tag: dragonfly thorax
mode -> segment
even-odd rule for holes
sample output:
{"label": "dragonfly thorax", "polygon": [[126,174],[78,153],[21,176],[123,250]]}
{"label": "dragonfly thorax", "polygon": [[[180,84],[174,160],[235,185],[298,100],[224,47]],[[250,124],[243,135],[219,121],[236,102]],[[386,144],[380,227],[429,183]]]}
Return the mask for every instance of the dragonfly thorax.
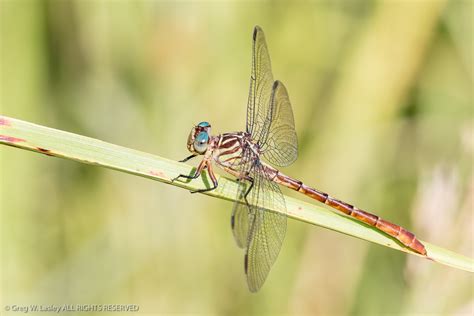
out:
{"label": "dragonfly thorax", "polygon": [[253,161],[259,157],[260,151],[258,144],[254,143],[251,138],[250,134],[243,132],[234,132],[230,133],[224,133],[212,138],[209,146],[212,151],[212,156],[217,165],[225,168],[236,171],[240,166],[249,163],[251,159]]}

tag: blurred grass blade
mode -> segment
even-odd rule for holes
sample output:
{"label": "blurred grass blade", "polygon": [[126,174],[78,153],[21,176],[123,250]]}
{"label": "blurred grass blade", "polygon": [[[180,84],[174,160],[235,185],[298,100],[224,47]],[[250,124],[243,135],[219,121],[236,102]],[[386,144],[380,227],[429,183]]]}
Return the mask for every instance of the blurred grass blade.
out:
{"label": "blurred grass blade", "polygon": [[[188,182],[170,181],[180,174],[188,174],[192,172],[192,167],[185,164],[146,153],[108,143],[98,140],[50,128],[7,117],[0,116],[0,143],[37,152],[50,156],[60,157],[94,165],[101,166],[144,177],[192,190],[209,187],[209,179],[205,173],[203,177]],[[316,205],[310,204],[290,197],[286,197],[288,217],[326,228],[412,254],[420,256],[405,248],[395,240],[369,226]],[[467,271],[474,272],[474,260],[439,247],[424,242],[430,259],[439,263]],[[228,200],[235,200],[237,186],[234,181],[220,176],[218,189],[205,194]]]}

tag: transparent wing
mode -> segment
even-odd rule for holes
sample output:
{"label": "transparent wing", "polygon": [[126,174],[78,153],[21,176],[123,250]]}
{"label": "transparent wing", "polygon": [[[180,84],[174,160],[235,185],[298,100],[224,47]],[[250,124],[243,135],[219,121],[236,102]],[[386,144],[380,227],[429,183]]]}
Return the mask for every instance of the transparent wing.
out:
{"label": "transparent wing", "polygon": [[[265,281],[269,272],[279,253],[285,236],[287,222],[286,215],[286,210],[284,198],[277,184],[269,180],[262,169],[261,165],[258,165],[250,171],[250,175],[254,180],[254,185],[248,197],[249,206],[248,221],[249,225],[245,261],[245,268],[248,284],[250,291],[255,292],[259,290]],[[268,208],[276,208],[284,212],[284,214],[267,211]]]}
{"label": "transparent wing", "polygon": [[247,107],[247,122],[246,131],[251,134],[256,141],[260,140],[260,135],[264,130],[268,129],[269,122],[266,121],[272,89],[273,81],[274,83],[271,67],[271,63],[265,39],[265,35],[260,27],[256,26],[253,33],[253,43],[252,62],[249,97]]}
{"label": "transparent wing", "polygon": [[298,145],[297,137],[295,129],[294,118],[288,94],[284,85],[279,81],[274,82],[270,101],[270,105],[267,119],[270,123],[268,129],[262,132],[262,137],[259,143],[265,159],[271,163],[278,166],[287,166],[294,162],[297,158]]}
{"label": "transparent wing", "polygon": [[240,248],[244,248],[247,246],[248,232],[248,215],[250,211],[248,204],[245,200],[245,195],[250,188],[250,183],[246,181],[244,175],[250,172],[252,158],[255,158],[250,150],[244,151],[241,159],[234,161],[233,168],[239,172],[242,176],[238,179],[239,183],[236,201],[234,203],[231,218],[231,226],[235,241]]}
{"label": "transparent wing", "polygon": [[244,199],[245,194],[248,186],[242,181],[239,182],[238,194],[236,202],[234,202],[231,219],[231,224],[233,235],[238,247],[243,248],[247,247],[248,229],[248,214],[250,210],[247,204]]}
{"label": "transparent wing", "polygon": [[271,63],[263,31],[260,27],[256,26],[253,35],[253,46],[252,65],[249,96],[247,107],[247,123],[246,130],[259,145],[262,149],[264,158],[274,165],[281,166],[285,166],[289,165],[297,159],[297,138],[295,130],[294,119],[292,110],[287,91],[283,84],[279,81],[274,82],[271,67]]}

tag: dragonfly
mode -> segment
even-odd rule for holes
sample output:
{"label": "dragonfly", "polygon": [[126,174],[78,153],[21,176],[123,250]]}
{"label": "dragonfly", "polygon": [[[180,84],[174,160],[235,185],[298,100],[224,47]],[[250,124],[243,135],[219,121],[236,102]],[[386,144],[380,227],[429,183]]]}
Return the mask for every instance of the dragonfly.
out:
{"label": "dragonfly", "polygon": [[410,250],[422,255],[426,255],[426,247],[410,232],[402,227],[333,197],[281,172],[273,166],[284,167],[293,163],[297,159],[298,145],[292,109],[287,90],[282,82],[273,79],[269,54],[263,30],[257,25],[253,32],[253,47],[249,97],[247,102],[246,125],[245,131],[225,133],[215,136],[211,136],[211,125],[207,122],[201,122],[192,128],[187,141],[187,147],[191,154],[180,162],[199,156],[204,156],[192,175],[182,174],[175,178],[197,179],[206,168],[213,187],[191,191],[192,193],[212,191],[218,187],[218,182],[213,170],[215,165],[236,178],[238,183],[237,196],[233,205],[231,220],[231,226],[237,246],[245,250],[244,266],[248,287],[251,292],[257,292],[262,286],[282,247],[287,225],[285,200],[279,185],[286,187],[304,194],[368,225],[372,226],[394,238]]}

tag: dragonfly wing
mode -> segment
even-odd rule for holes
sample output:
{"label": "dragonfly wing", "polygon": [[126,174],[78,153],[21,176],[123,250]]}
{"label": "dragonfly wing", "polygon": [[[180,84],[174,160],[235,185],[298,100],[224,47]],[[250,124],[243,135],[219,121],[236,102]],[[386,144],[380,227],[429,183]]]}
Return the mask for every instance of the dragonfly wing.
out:
{"label": "dragonfly wing", "polygon": [[[248,217],[249,227],[245,260],[245,268],[249,290],[256,293],[261,287],[265,281],[271,268],[279,253],[285,236],[287,223],[285,201],[280,189],[277,184],[268,179],[260,168],[258,167],[250,173],[254,180],[254,186],[249,196],[249,210]],[[267,209],[276,209],[283,211],[283,213],[278,213],[265,210]]]}
{"label": "dragonfly wing", "polygon": [[244,196],[247,190],[247,187],[243,181],[240,181],[239,183],[237,200],[234,203],[231,218],[231,225],[234,238],[239,248],[245,248],[247,244],[248,232],[248,215],[250,211],[248,204],[244,201]]}
{"label": "dragonfly wing", "polygon": [[271,68],[271,63],[263,31],[259,26],[255,26],[253,34],[253,43],[252,62],[249,97],[247,107],[247,122],[246,131],[252,135],[254,139],[258,141],[262,132],[267,129],[269,124],[266,120],[270,102],[272,87],[274,81]]}
{"label": "dragonfly wing", "polygon": [[245,199],[245,196],[249,190],[251,183],[244,176],[249,173],[252,166],[252,162],[259,158],[250,150],[244,150],[241,158],[234,161],[232,168],[237,171],[241,176],[237,179],[239,182],[236,199],[234,203],[231,218],[231,226],[235,241],[240,248],[244,248],[247,246],[248,230],[249,225],[248,216],[250,209],[248,204]]}
{"label": "dragonfly wing", "polygon": [[292,110],[287,91],[283,84],[279,81],[274,81],[271,68],[271,63],[264,34],[261,28],[256,25],[253,35],[253,45],[252,64],[249,97],[247,107],[247,123],[246,130],[259,145],[264,153],[264,158],[274,165],[281,166],[285,166],[289,165],[297,159],[297,138],[295,130],[294,119]]}
{"label": "dragonfly wing", "polygon": [[264,132],[260,141],[260,145],[265,159],[271,163],[278,166],[287,166],[294,162],[297,158],[298,143],[295,129],[294,118],[291,105],[287,91],[284,85],[279,81],[275,81],[273,85],[270,101],[270,106],[267,119],[270,123],[268,130]]}

